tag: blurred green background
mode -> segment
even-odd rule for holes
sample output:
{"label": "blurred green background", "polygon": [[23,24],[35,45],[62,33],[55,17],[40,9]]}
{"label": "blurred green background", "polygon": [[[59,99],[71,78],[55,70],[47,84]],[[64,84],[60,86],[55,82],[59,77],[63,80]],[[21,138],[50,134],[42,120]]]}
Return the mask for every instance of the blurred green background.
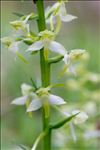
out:
{"label": "blurred green background", "polygon": [[[57,79],[58,74],[61,70],[63,66],[61,62],[57,64],[52,66],[51,83],[66,83],[66,87],[64,89],[60,88],[54,89],[52,92],[61,96],[68,102],[67,110],[74,108],[78,108],[84,110],[86,110],[89,115],[88,121],[84,124],[79,126],[75,126],[75,129],[77,137],[77,141],[75,144],[70,134],[69,126],[63,128],[63,131],[56,131],[53,136],[58,138],[53,138],[52,142],[54,150],[99,150],[100,146],[100,126],[99,117],[100,85],[100,29],[100,1],[70,1],[66,6],[69,13],[79,17],[78,19],[69,23],[63,23],[59,34],[56,40],[63,44],[67,50],[78,49],[76,48],[86,49],[90,56],[88,60],[82,61],[77,69],[79,73],[78,77],[76,78],[71,75],[64,75],[64,78]],[[2,141],[1,150],[17,150],[16,145],[20,143],[25,145],[32,146],[36,137],[37,137],[41,130],[41,116],[39,111],[33,113],[33,118],[29,118],[26,112],[24,107],[17,106],[13,106],[10,104],[13,99],[21,95],[20,86],[22,83],[26,83],[31,84],[30,78],[32,77],[40,83],[40,75],[39,56],[38,54],[31,56],[28,54],[24,54],[27,47],[25,44],[21,44],[20,50],[31,64],[27,65],[22,62],[14,57],[15,56],[2,46],[1,55],[1,80],[2,78],[1,87],[1,98],[2,96],[1,105],[1,114],[2,120],[1,124],[2,130]],[[15,12],[21,13],[26,15],[36,10],[35,5],[30,1],[2,1],[1,4],[1,33],[2,37],[7,36],[12,36],[13,32],[9,22],[17,19],[19,18],[12,13]],[[33,20],[30,23],[31,30],[38,32],[36,24]],[[53,139],[63,139],[60,145]],[[45,6],[52,5],[53,1],[45,2]],[[88,134],[89,131],[91,133],[89,138],[85,136],[86,132]],[[64,133],[64,139],[61,137]],[[42,149],[39,146],[38,150]],[[95,134],[97,130],[98,134]],[[87,111],[90,109],[90,112]]]}

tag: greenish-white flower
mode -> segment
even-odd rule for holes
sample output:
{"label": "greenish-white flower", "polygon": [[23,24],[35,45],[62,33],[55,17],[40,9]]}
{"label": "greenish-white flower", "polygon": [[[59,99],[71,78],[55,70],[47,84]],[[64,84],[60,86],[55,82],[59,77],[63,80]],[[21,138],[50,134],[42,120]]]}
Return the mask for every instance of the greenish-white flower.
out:
{"label": "greenish-white flower", "polygon": [[12,101],[12,104],[19,105],[24,105],[28,102],[27,101],[31,100],[28,106],[27,111],[28,112],[34,111],[39,109],[43,106],[50,104],[51,105],[61,105],[66,103],[61,97],[54,95],[49,92],[50,88],[50,87],[45,88],[41,88],[34,92],[34,88],[31,86],[26,84],[22,84],[21,88],[23,96],[15,99],[15,100]]}
{"label": "greenish-white flower", "polygon": [[18,52],[19,48],[18,45],[19,47],[20,42],[18,41],[14,41],[14,39],[10,37],[5,37],[1,39],[1,41],[5,46],[7,48],[14,53]]}
{"label": "greenish-white flower", "polygon": [[88,115],[84,112],[80,112],[79,110],[76,110],[72,111],[72,113],[73,115],[78,113],[80,114],[76,115],[75,119],[74,117],[74,122],[75,124],[79,124],[83,123],[88,119]]}
{"label": "greenish-white flower", "polygon": [[45,12],[45,17],[48,24],[49,22],[51,26],[51,30],[54,30],[54,26],[55,22],[57,22],[57,26],[56,30],[60,31],[59,30],[61,25],[61,21],[64,22],[69,22],[77,18],[77,17],[70,14],[67,14],[66,7],[65,6],[65,2],[63,0],[56,2],[52,7],[48,7]]}
{"label": "greenish-white flower", "polygon": [[31,45],[28,49],[28,51],[37,51],[42,49],[43,47],[45,51],[48,51],[49,50],[56,53],[63,54],[64,54],[66,50],[65,49],[61,44],[55,41],[54,40],[54,36],[55,36],[54,32],[48,31],[49,30],[45,30],[39,33],[40,40],[37,41]]}
{"label": "greenish-white flower", "polygon": [[10,23],[14,29],[20,33],[24,32],[28,34],[29,34],[29,26],[28,21],[32,14],[31,14],[27,15],[27,16],[23,21],[22,19],[13,21],[11,22]]}
{"label": "greenish-white flower", "polygon": [[71,50],[71,51],[69,54],[67,51],[64,55],[64,56],[63,60],[66,66],[65,71],[67,70],[76,76],[75,66],[74,63],[81,58],[81,57],[85,52],[85,50],[79,49],[74,49],[76,50]]}
{"label": "greenish-white flower", "polygon": [[77,18],[78,17],[68,14],[67,13],[65,5],[65,2],[63,0],[61,1],[60,1],[56,3],[52,6],[53,11],[54,9],[53,16],[57,16],[58,15],[63,22],[68,22],[72,21],[72,20]]}
{"label": "greenish-white flower", "polygon": [[46,104],[46,105],[50,104],[48,105],[62,105],[67,103],[60,97],[55,95],[54,95],[49,92],[50,89],[48,87],[46,88],[41,88],[35,93],[38,94],[34,97],[27,110],[27,112],[34,111],[40,108]]}

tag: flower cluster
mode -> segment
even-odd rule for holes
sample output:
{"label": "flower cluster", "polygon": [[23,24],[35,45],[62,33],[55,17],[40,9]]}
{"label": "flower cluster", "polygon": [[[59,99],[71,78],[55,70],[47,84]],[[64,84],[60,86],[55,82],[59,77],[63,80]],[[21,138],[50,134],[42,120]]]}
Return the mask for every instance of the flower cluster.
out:
{"label": "flower cluster", "polygon": [[[43,50],[43,53],[44,57],[43,57],[45,64],[42,65],[47,66],[45,65],[50,66],[50,60],[53,60],[52,59],[49,54],[51,52],[57,53],[62,58],[58,61],[63,61],[64,65],[64,70],[60,72],[62,74],[68,71],[75,75],[76,76],[75,66],[85,53],[85,50],[81,49],[66,50],[66,49],[63,45],[56,41],[55,42],[55,37],[56,37],[59,31],[61,26],[61,22],[69,22],[77,18],[77,17],[70,14],[67,14],[67,11],[65,5],[65,1],[61,0],[57,2],[53,5],[54,6],[48,7],[45,11],[45,20],[48,25],[49,22],[50,26],[50,29],[46,28],[45,30],[38,33],[37,34],[32,32],[29,27],[29,20],[33,20],[37,18],[37,20],[39,16],[33,13],[29,14],[30,15],[23,16],[18,20],[17,20],[10,22],[10,23],[13,28],[16,34],[12,37],[14,38],[6,37],[5,37],[1,39],[3,44],[11,51],[15,54],[17,54],[18,57],[25,62],[26,62],[25,58],[19,53],[19,43],[24,42],[28,47],[26,51],[27,53],[30,52],[30,54]],[[21,88],[22,96],[17,98],[12,101],[12,104],[19,105],[27,105],[27,112],[35,111],[43,107],[45,111],[45,117],[49,117],[49,105],[61,105],[66,104],[66,103],[63,98],[60,97],[51,93],[51,86],[46,87],[36,88],[33,86],[24,83],[24,84],[21,85]],[[75,117],[74,122],[75,124],[79,124],[85,122],[88,118],[87,114],[84,112],[77,111],[73,111],[71,114],[67,114],[67,117],[71,117],[69,116]],[[54,59],[53,57],[54,62],[56,62]],[[47,68],[43,69],[46,70],[46,69]]]}

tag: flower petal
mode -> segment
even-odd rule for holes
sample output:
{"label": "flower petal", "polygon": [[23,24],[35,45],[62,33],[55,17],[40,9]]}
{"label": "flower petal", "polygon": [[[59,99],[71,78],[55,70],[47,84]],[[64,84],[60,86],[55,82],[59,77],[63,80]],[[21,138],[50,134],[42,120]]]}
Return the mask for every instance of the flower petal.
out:
{"label": "flower petal", "polygon": [[49,103],[52,105],[61,105],[66,103],[61,97],[51,94],[49,96]]}
{"label": "flower petal", "polygon": [[41,100],[37,99],[33,99],[28,108],[27,111],[28,112],[38,110],[41,106],[42,108],[42,105]]}
{"label": "flower petal", "polygon": [[77,17],[69,14],[65,15],[61,15],[60,13],[60,17],[63,22],[69,22],[77,18]]}
{"label": "flower petal", "polygon": [[65,4],[62,0],[62,3],[59,9],[59,15],[64,16],[67,14],[66,7],[65,8]]}
{"label": "flower petal", "polygon": [[20,43],[21,42],[14,42],[10,45],[9,50],[12,51],[14,53],[16,53],[19,49],[19,47],[18,47]]}
{"label": "flower petal", "polygon": [[68,67],[69,72],[71,73],[75,76],[77,76],[74,65],[72,65]]}
{"label": "flower petal", "polygon": [[70,62],[70,57],[68,53],[67,52],[64,56],[63,60],[66,65],[68,65]]}
{"label": "flower petal", "polygon": [[75,132],[74,125],[70,122],[69,124],[71,132],[74,142],[78,141],[77,140],[76,133]]}
{"label": "flower petal", "polygon": [[42,47],[43,49],[44,44],[43,46],[43,41],[41,40],[39,41],[38,41],[33,44],[29,47],[27,51],[36,51],[41,49]]}
{"label": "flower petal", "polygon": [[54,52],[58,53],[62,55],[64,55],[66,51],[64,47],[59,43],[55,41],[51,41],[48,46],[49,49]]}
{"label": "flower petal", "polygon": [[27,96],[23,96],[18,98],[17,98],[11,102],[11,104],[20,105],[25,105],[25,104],[27,100]]}

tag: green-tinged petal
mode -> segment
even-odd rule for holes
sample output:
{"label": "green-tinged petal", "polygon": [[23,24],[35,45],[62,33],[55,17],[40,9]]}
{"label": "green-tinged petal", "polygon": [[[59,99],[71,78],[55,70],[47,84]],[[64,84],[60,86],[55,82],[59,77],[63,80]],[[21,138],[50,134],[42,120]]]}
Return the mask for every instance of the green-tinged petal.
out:
{"label": "green-tinged petal", "polygon": [[25,28],[25,24],[24,21],[19,20],[15,20],[17,21],[13,21],[9,23],[13,26],[11,27],[14,27],[16,30],[23,29]]}
{"label": "green-tinged petal", "polygon": [[60,30],[61,26],[61,20],[59,16],[57,16],[57,20],[55,32],[57,33],[55,34],[58,34]]}
{"label": "green-tinged petal", "polygon": [[77,17],[69,14],[68,14],[64,16],[62,15],[60,15],[61,20],[64,22],[69,22],[75,19],[77,19]]}
{"label": "green-tinged petal", "polygon": [[66,64],[63,69],[59,74],[58,77],[62,77],[66,71],[67,71],[68,67]]}
{"label": "green-tinged petal", "polygon": [[20,42],[11,42],[13,43],[9,46],[9,50],[13,52],[13,53],[17,53],[19,49],[18,45],[19,45]]}
{"label": "green-tinged petal", "polygon": [[70,62],[70,57],[68,53],[67,52],[64,56],[63,60],[66,65],[68,65]]}
{"label": "green-tinged petal", "polygon": [[54,52],[57,53],[62,54],[60,55],[64,55],[66,51],[64,47],[59,43],[55,41],[51,41],[48,46],[48,50],[49,49]]}
{"label": "green-tinged petal", "polygon": [[39,41],[38,41],[33,44],[29,47],[27,51],[36,51],[42,49],[44,45],[43,46],[43,41],[41,40]]}
{"label": "green-tinged petal", "polygon": [[29,24],[26,24],[26,30],[28,35],[30,35],[30,33]]}
{"label": "green-tinged petal", "polygon": [[33,99],[29,106],[27,110],[28,111],[26,112],[35,111],[41,108],[42,107],[42,103],[41,103],[40,99],[36,98],[38,99]]}
{"label": "green-tinged petal", "polygon": [[26,24],[29,19],[33,14],[32,12],[31,14],[27,15],[24,21]]}
{"label": "green-tinged petal", "polygon": [[61,5],[59,9],[59,15],[65,16],[66,14],[67,16],[66,6],[65,8],[65,3],[62,1]]}
{"label": "green-tinged petal", "polygon": [[26,64],[30,64],[29,63],[24,57],[25,56],[22,56],[17,50],[16,54],[18,58]]}
{"label": "green-tinged petal", "polygon": [[75,143],[77,140],[76,134],[75,131],[74,126],[71,122],[69,123],[72,136],[72,137]]}
{"label": "green-tinged petal", "polygon": [[11,104],[20,105],[25,105],[28,97],[27,96],[24,96],[17,98],[11,102]]}
{"label": "green-tinged petal", "polygon": [[61,97],[51,94],[49,96],[49,103],[52,105],[59,105],[66,104],[66,103]]}
{"label": "green-tinged petal", "polygon": [[23,95],[27,95],[31,93],[34,89],[33,87],[25,83],[24,82],[21,86],[21,91]]}
{"label": "green-tinged petal", "polygon": [[75,76],[77,76],[74,65],[72,65],[68,67],[68,71],[74,75]]}
{"label": "green-tinged petal", "polygon": [[51,14],[50,21],[50,25],[51,31],[54,31],[54,27],[53,20],[53,16]]}

